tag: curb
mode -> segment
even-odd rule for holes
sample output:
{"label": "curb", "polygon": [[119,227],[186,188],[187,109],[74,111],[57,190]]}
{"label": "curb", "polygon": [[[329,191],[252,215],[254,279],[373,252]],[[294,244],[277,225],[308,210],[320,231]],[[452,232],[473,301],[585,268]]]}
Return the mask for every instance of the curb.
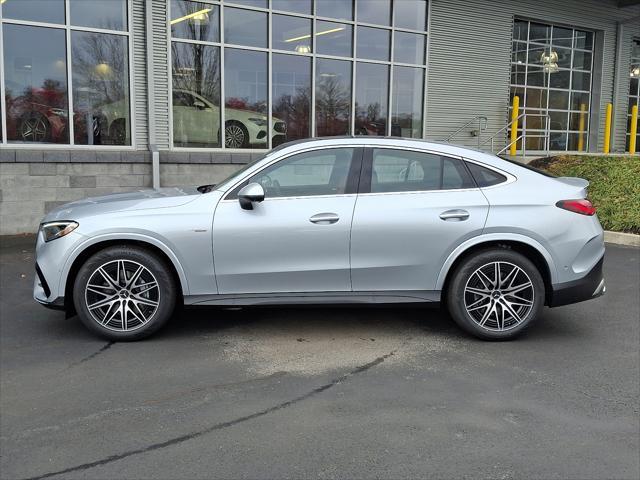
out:
{"label": "curb", "polygon": [[640,235],[628,233],[617,232],[609,231],[604,231],[604,241],[607,243],[611,243],[621,245],[633,246],[640,247]]}

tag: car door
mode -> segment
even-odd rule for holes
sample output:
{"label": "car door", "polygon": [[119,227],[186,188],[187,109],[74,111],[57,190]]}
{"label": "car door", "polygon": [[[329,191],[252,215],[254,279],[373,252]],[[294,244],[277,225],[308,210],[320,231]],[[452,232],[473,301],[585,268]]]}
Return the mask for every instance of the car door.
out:
{"label": "car door", "polygon": [[361,192],[358,196],[353,218],[351,248],[352,282],[353,291],[434,290],[441,265],[457,245],[481,232],[488,214],[488,202],[476,185],[462,160],[434,153],[388,148],[372,148],[365,151]]}
{"label": "car door", "polygon": [[219,108],[211,104],[201,97],[196,96],[186,91],[173,91],[173,109],[174,141],[184,144],[199,145],[205,146],[214,143],[219,134]]}
{"label": "car door", "polygon": [[[214,214],[213,245],[216,278],[219,294],[306,292],[342,292],[351,290],[349,256],[349,236],[361,164],[362,148],[346,148],[317,149],[292,155],[268,166],[232,188],[218,205]],[[250,182],[259,182],[265,190],[265,200],[254,204],[253,210],[242,210],[237,199],[237,191]]]}

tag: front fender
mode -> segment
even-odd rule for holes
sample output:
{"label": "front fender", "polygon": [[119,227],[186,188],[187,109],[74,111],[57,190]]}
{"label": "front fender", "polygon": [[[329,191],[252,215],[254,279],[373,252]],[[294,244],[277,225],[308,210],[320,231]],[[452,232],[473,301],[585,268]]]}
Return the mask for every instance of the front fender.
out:
{"label": "front fender", "polygon": [[548,265],[552,284],[557,283],[558,274],[555,262],[551,254],[544,246],[534,239],[525,235],[514,233],[490,233],[477,236],[462,243],[450,254],[444,263],[439,273],[436,285],[436,290],[442,290],[447,276],[451,267],[457,258],[464,254],[467,250],[477,245],[490,242],[503,241],[514,241],[526,244],[536,249],[544,258]]}
{"label": "front fender", "polygon": [[60,296],[64,296],[68,276],[74,263],[78,256],[88,248],[102,242],[115,240],[120,241],[132,240],[150,244],[160,249],[170,260],[178,275],[184,296],[189,294],[189,285],[184,270],[180,261],[171,248],[161,239],[148,232],[108,232],[85,238],[86,240],[78,244],[67,258],[66,262],[61,272],[59,287]]}

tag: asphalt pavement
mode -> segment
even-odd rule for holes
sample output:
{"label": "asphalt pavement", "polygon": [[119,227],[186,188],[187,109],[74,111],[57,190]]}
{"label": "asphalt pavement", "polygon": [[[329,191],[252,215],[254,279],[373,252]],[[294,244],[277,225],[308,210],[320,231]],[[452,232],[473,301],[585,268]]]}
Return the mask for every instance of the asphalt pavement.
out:
{"label": "asphalt pavement", "polygon": [[155,337],[138,343],[109,343],[93,337],[77,320],[37,305],[30,296],[33,279],[33,238],[4,237],[0,247],[0,478],[7,478],[507,478],[640,478],[640,364],[640,249],[608,245],[605,263],[607,294],[597,300],[544,311],[541,320],[517,341],[490,343],[468,337],[440,310],[414,308],[252,309],[237,311],[185,310]]}

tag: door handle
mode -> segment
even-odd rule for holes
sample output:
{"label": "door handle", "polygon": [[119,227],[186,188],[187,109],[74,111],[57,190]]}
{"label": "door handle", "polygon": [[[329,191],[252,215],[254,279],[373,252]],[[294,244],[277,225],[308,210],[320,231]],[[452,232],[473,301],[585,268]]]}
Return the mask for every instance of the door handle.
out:
{"label": "door handle", "polygon": [[310,217],[309,221],[316,224],[325,225],[332,224],[338,222],[339,218],[338,214],[332,213],[320,213]]}
{"label": "door handle", "polygon": [[440,214],[440,219],[447,221],[463,221],[468,219],[470,215],[468,211],[460,209],[454,209],[452,210],[448,210]]}

